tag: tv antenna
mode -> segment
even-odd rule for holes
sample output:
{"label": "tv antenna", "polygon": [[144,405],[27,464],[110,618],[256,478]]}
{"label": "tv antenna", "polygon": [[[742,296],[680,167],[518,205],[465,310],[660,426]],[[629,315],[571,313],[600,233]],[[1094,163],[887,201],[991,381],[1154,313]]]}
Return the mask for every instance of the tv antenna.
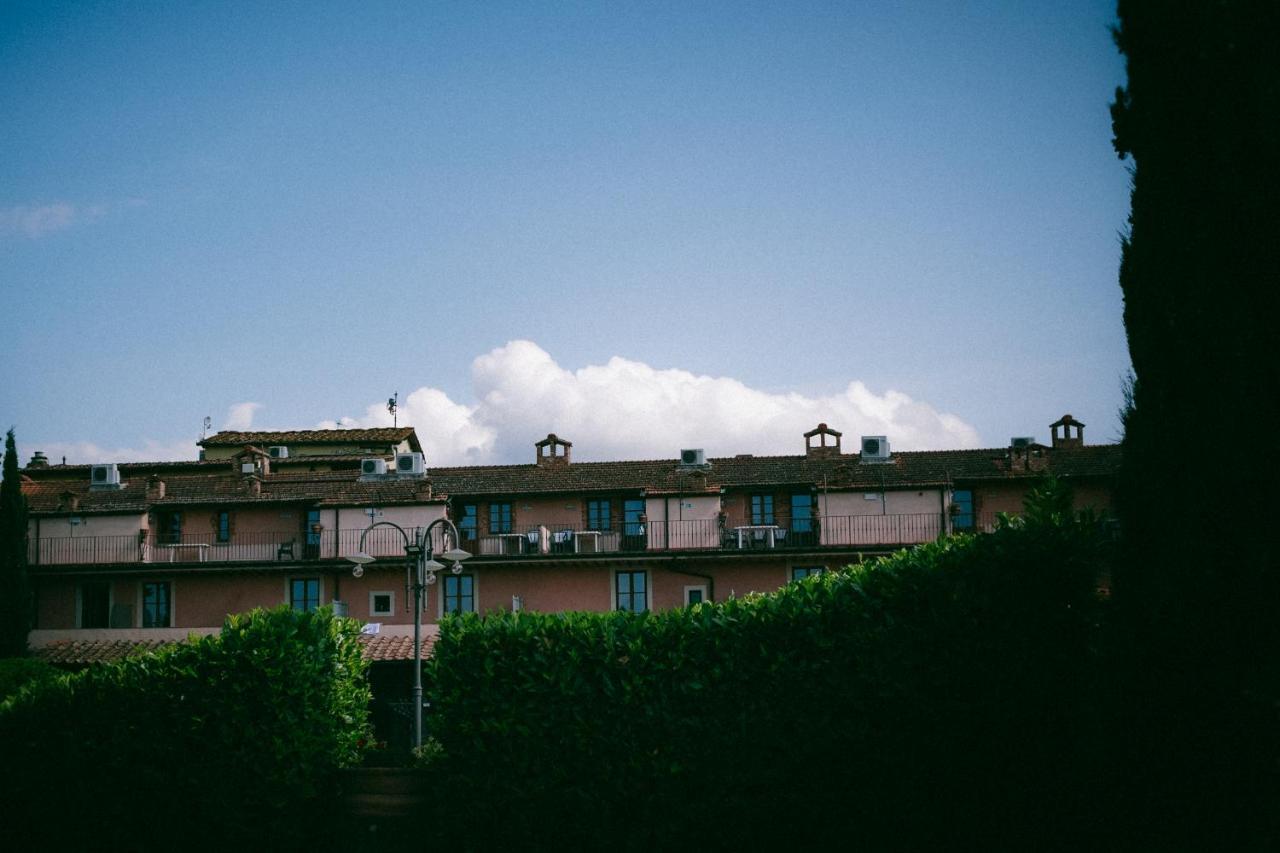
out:
{"label": "tv antenna", "polygon": [[212,420],[210,416],[205,416],[203,419],[203,423],[201,437],[203,441],[212,424]]}
{"label": "tv antenna", "polygon": [[392,397],[388,399],[387,406],[387,410],[393,415],[393,426],[398,426],[398,417],[397,413],[398,409],[398,391],[396,391]]}

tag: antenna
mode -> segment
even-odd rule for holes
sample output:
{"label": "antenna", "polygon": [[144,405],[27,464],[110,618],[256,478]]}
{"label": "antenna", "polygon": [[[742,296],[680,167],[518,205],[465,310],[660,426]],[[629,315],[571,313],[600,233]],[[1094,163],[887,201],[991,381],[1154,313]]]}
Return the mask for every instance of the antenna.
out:
{"label": "antenna", "polygon": [[203,424],[201,436],[201,440],[204,440],[208,431],[211,427],[212,423],[212,420],[210,416],[205,416],[203,419]]}
{"label": "antenna", "polygon": [[387,410],[393,415],[393,426],[398,426],[398,417],[397,413],[398,407],[398,391],[396,391],[393,397],[389,398],[387,404]]}

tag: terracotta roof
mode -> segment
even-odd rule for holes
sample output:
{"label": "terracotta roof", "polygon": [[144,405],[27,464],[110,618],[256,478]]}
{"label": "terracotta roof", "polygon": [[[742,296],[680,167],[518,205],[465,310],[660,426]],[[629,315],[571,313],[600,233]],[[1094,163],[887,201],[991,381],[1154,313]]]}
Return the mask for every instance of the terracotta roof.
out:
{"label": "terracotta roof", "polygon": [[418,504],[429,502],[422,494],[427,482],[420,478],[394,478],[362,480],[355,471],[296,472],[269,475],[262,479],[258,495],[250,493],[245,479],[228,472],[163,476],[165,497],[148,501],[146,478],[130,477],[117,489],[94,489],[88,482],[51,479],[23,483],[23,490],[31,510],[37,513],[74,512],[62,496],[69,494],[78,499],[75,514],[143,512],[150,507],[226,504],[261,504],[284,503],[332,506]]}
{"label": "terracotta roof", "polygon": [[[69,640],[57,641],[31,650],[33,657],[51,664],[79,665],[116,662],[135,654],[145,654],[186,640]],[[413,660],[413,642],[410,636],[360,635],[364,657],[371,661]],[[429,657],[436,634],[423,632],[421,644],[422,658]]]}
{"label": "terracotta roof", "polygon": [[32,511],[39,513],[72,512],[61,496],[68,493],[79,499],[76,514],[142,512],[153,506],[285,503],[330,506],[425,504],[425,488],[429,481],[435,502],[447,496],[514,496],[542,494],[628,492],[658,494],[713,492],[720,489],[797,486],[833,489],[889,489],[1035,477],[1044,472],[1067,478],[1112,476],[1118,469],[1121,449],[1117,444],[1068,448],[1034,447],[1036,470],[1028,472],[1010,465],[1009,448],[894,453],[887,463],[862,463],[858,454],[815,456],[760,456],[712,458],[708,469],[683,469],[673,460],[586,462],[550,466],[530,464],[433,468],[428,480],[417,478],[362,479],[355,470],[309,472],[292,470],[266,475],[256,496],[228,466],[162,474],[166,497],[148,502],[145,477],[122,470],[123,486],[118,489],[91,489],[87,479],[37,478],[22,484]]}
{"label": "terracotta roof", "polygon": [[87,664],[119,661],[136,653],[148,653],[169,645],[171,641],[155,640],[94,640],[76,641],[66,640],[53,643],[33,649],[32,654],[36,658],[50,664]]}
{"label": "terracotta roof", "polygon": [[396,443],[407,440],[416,435],[413,427],[313,430],[240,432],[236,431],[221,431],[197,443],[202,447],[253,445],[287,445],[291,443],[314,444],[355,443]]}
{"label": "terracotta roof", "polygon": [[[536,493],[610,491],[686,492],[767,485],[807,485],[832,488],[902,488],[969,481],[1037,477],[1042,472],[1010,470],[1008,448],[905,452],[895,453],[887,463],[862,463],[859,454],[819,456],[763,456],[712,458],[707,470],[680,468],[674,460],[602,462],[578,462],[561,466],[514,465],[431,468],[431,475],[436,492],[453,495],[520,495]],[[1045,472],[1068,478],[1113,475],[1119,467],[1120,447],[1116,444],[1063,449],[1042,448]]]}

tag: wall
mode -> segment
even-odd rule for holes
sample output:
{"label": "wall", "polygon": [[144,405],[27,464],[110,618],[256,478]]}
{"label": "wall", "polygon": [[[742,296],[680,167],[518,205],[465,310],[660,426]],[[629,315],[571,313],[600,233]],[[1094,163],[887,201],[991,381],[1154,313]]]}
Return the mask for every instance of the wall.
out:
{"label": "wall", "polygon": [[[34,563],[38,559],[39,564],[84,564],[104,562],[134,562],[143,558],[138,532],[147,526],[145,514],[131,513],[120,515],[87,515],[64,517],[47,517],[29,520],[29,535],[32,546],[28,549]],[[79,518],[80,524],[71,524],[71,518]],[[37,530],[40,541],[36,544]]]}
{"label": "wall", "polygon": [[826,545],[859,544],[876,545],[923,543],[934,540],[943,532],[943,493],[936,490],[850,491],[820,493],[818,500],[820,511],[820,543]]}

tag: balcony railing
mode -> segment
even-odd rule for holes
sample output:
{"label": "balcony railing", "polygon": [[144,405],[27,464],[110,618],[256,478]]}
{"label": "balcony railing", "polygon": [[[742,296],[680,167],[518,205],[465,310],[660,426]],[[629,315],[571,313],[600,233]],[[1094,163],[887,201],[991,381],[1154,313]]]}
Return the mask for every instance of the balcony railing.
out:
{"label": "balcony railing", "polygon": [[[949,517],[927,513],[828,517],[789,524],[723,524],[717,519],[630,522],[595,531],[572,525],[534,525],[497,533],[477,533],[461,542],[464,549],[483,557],[527,557],[674,551],[714,551],[739,552],[825,548],[890,547],[925,543],[952,532],[988,532],[995,528],[995,515]],[[113,536],[50,537],[29,540],[29,560],[32,565],[54,565],[270,562],[343,558],[358,553],[363,528],[337,531],[236,533],[221,541],[214,533],[171,535],[151,533]],[[404,556],[404,539],[393,527],[371,528],[364,543],[364,551],[375,557],[391,558]],[[443,530],[433,531],[433,550],[444,550]],[[408,535],[416,538],[420,529],[409,528]]]}

